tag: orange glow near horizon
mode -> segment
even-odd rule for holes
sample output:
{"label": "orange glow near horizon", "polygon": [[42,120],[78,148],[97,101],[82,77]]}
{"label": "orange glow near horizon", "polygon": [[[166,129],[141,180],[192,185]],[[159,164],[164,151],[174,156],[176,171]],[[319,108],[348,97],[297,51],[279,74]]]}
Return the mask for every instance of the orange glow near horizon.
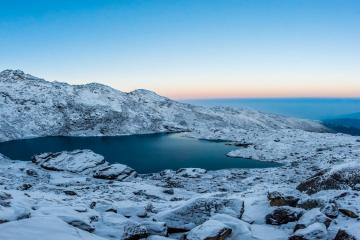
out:
{"label": "orange glow near horizon", "polygon": [[315,86],[311,88],[305,86],[283,87],[277,87],[275,86],[269,87],[245,88],[231,87],[195,88],[190,89],[186,88],[176,88],[166,89],[160,88],[154,91],[161,95],[176,99],[218,98],[303,98],[322,98],[320,97],[329,98],[360,98],[360,86],[354,86],[353,88],[334,86],[329,86],[325,87]]}

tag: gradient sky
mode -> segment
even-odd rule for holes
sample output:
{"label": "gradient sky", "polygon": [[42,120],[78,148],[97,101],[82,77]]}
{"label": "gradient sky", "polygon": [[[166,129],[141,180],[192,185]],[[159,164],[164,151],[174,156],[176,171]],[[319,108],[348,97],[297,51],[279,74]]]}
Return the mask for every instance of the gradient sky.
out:
{"label": "gradient sky", "polygon": [[124,91],[128,91],[138,88],[146,88],[173,98],[238,97],[360,97],[360,1],[356,0],[203,0],[130,0],[126,1],[94,0],[0,0],[0,70],[9,68],[18,69],[49,80],[58,80],[77,84],[91,82],[100,82]]}

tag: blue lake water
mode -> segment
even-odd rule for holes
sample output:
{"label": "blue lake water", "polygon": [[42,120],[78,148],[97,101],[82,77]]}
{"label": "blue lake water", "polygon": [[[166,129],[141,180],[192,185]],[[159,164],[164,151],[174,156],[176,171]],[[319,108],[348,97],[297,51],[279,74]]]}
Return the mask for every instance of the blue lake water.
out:
{"label": "blue lake water", "polygon": [[360,98],[283,98],[264,98],[262,99],[207,99],[181,100],[184,102],[204,106],[224,106],[248,108],[266,112],[275,113],[287,116],[318,120],[322,120],[336,117],[343,115],[360,112]]}
{"label": "blue lake water", "polygon": [[150,135],[139,135],[108,137],[47,137],[12,141],[0,143],[0,153],[1,153],[13,159],[30,160],[33,155],[45,152],[54,152],[66,150],[85,149],[90,149],[104,156],[106,160],[112,163],[120,163],[125,164],[133,168],[140,173],[147,173],[158,172],[165,169],[176,169],[188,167],[196,167],[211,170],[234,168],[264,168],[281,166],[277,163],[257,161],[248,159],[227,157],[226,153],[238,147],[226,145],[224,142],[213,142],[182,137],[177,134],[152,134]]}

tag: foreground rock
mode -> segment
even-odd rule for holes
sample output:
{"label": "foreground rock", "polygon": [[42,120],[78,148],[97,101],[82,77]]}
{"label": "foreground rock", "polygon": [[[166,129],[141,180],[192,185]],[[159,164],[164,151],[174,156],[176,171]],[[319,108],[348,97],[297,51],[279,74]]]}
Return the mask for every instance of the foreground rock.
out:
{"label": "foreground rock", "polygon": [[135,170],[125,165],[121,164],[112,164],[112,165],[101,168],[94,173],[93,177],[101,179],[112,180],[123,180],[129,177],[133,176],[137,175],[136,174]]}
{"label": "foreground rock", "polygon": [[215,220],[209,220],[191,230],[186,236],[186,240],[223,240],[232,234],[232,229],[220,222]]}
{"label": "foreground rock", "polygon": [[95,168],[105,164],[106,163],[103,156],[95,153],[90,150],[76,150],[70,152],[66,151],[54,153],[45,153],[33,156],[32,161],[37,164],[38,164],[43,168],[48,170],[57,171],[66,171],[74,173],[81,173],[94,170]]}
{"label": "foreground rock", "polygon": [[300,199],[292,196],[286,196],[283,194],[279,192],[269,192],[268,195],[268,199],[270,202],[270,206],[287,206],[296,207],[297,204],[299,200]]}
{"label": "foreground rock", "polygon": [[302,213],[301,211],[295,209],[287,208],[282,207],[282,208],[275,209],[273,212],[267,215],[266,215],[265,219],[267,224],[275,225],[279,225],[286,224],[290,222],[294,222],[297,221],[301,217]]}
{"label": "foreground rock", "polygon": [[167,211],[159,214],[155,217],[158,221],[161,221],[166,223],[170,231],[176,232],[179,231],[187,231],[201,224],[210,219],[212,215],[219,213],[225,213],[236,218],[240,218],[242,216],[244,209],[244,202],[239,199],[229,199],[217,197],[210,197],[206,198],[198,198],[190,200],[186,203],[172,210]]}
{"label": "foreground rock", "polygon": [[13,240],[34,240],[38,239],[55,240],[105,240],[105,239],[73,227],[61,220],[55,217],[35,217],[33,218],[27,219],[14,222],[5,223],[0,225],[0,239]]}
{"label": "foreground rock", "polygon": [[327,231],[325,225],[321,223],[318,223],[316,222],[303,229],[297,230],[294,234],[294,235],[289,238],[289,240],[293,240],[320,239],[325,239],[327,235]]}
{"label": "foreground rock", "polygon": [[355,163],[353,164],[347,164],[339,165],[329,170],[324,170],[319,172],[315,175],[298,185],[297,189],[308,194],[313,194],[322,190],[338,189],[342,189],[355,188],[360,182],[360,164]]}

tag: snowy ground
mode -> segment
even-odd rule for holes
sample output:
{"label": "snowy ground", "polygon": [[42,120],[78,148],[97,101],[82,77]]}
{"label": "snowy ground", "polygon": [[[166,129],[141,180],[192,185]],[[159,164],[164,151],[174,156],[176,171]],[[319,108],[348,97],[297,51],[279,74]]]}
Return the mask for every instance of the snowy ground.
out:
{"label": "snowy ground", "polygon": [[[0,176],[1,189],[0,194],[0,239],[35,239],[44,234],[50,234],[47,239],[166,239],[155,236],[167,237],[173,239],[210,239],[211,235],[217,239],[257,239],[286,239],[294,235],[302,238],[292,239],[334,239],[340,228],[347,234],[359,237],[360,224],[359,219],[360,210],[359,183],[344,185],[336,189],[322,190],[311,195],[295,190],[299,183],[323,169],[331,168],[333,172],[352,167],[357,171],[354,181],[359,181],[359,169],[360,139],[352,136],[321,133],[311,133],[298,130],[284,130],[264,133],[254,133],[227,139],[239,143],[252,143],[247,147],[235,147],[229,155],[276,161],[284,163],[284,167],[269,169],[204,171],[199,169],[184,169],[176,172],[168,170],[156,174],[138,175],[123,166],[114,166],[111,170],[99,155],[86,151],[63,153],[59,155],[40,156],[32,162],[14,161],[2,157]],[[14,234],[20,227],[22,236],[18,238]],[[268,193],[278,191],[273,198],[268,199]],[[93,178],[100,172],[104,173],[102,178]],[[273,216],[267,216],[275,210],[279,212]],[[212,140],[214,136],[200,136]]]}
{"label": "snowy ground", "polygon": [[[283,163],[283,167],[260,169],[233,169],[214,171],[195,169],[165,170],[159,173],[140,175],[130,168],[120,164],[109,165],[102,156],[87,150],[38,155],[30,162],[9,159],[5,156],[0,155],[0,239],[32,240],[36,239],[59,240],[125,239],[130,240],[142,239],[157,240],[173,239],[204,240],[220,240],[331,239],[360,239],[360,161],[360,138],[339,134],[307,132],[303,130],[325,130],[321,125],[304,120],[291,119],[252,111],[223,108],[199,108],[177,103],[143,90],[127,94],[104,86],[90,85],[76,87],[60,83],[50,83],[16,71],[0,73],[0,126],[2,130],[0,137],[1,141],[26,137],[60,134],[65,135],[90,135],[125,134],[162,131],[186,130],[185,136],[213,140],[228,140],[234,144],[234,150],[227,155]],[[119,123],[108,118],[125,116]],[[83,99],[93,99],[89,103]],[[151,113],[150,117],[143,113]]]}

